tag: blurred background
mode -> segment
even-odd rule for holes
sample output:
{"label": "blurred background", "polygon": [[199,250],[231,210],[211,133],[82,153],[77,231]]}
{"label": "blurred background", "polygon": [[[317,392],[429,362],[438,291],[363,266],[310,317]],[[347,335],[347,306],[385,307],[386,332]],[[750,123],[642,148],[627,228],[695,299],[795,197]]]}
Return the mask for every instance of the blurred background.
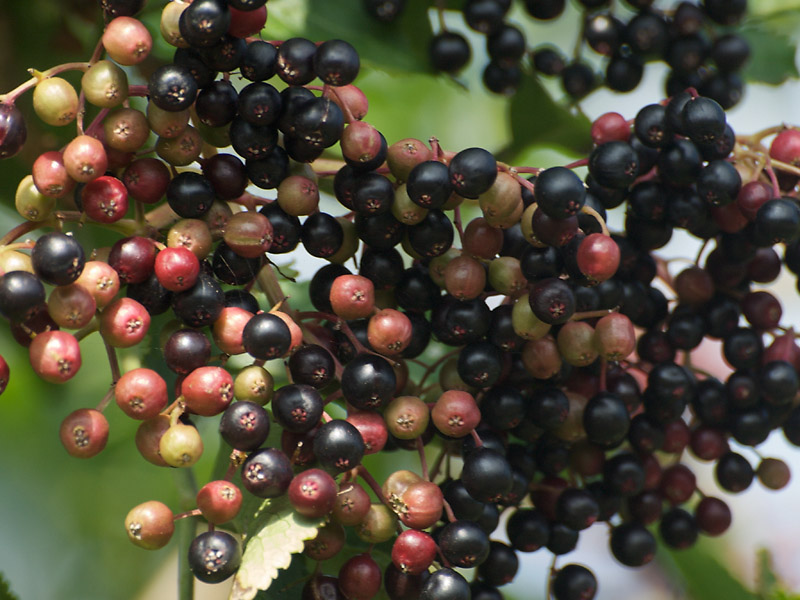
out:
{"label": "blurred background", "polygon": [[[0,352],[11,366],[11,382],[0,400],[0,573],[22,600],[120,600],[177,598],[175,542],[156,552],[143,551],[127,542],[122,521],[131,507],[153,498],[179,509],[175,470],[155,468],[140,457],[133,442],[137,425],[112,404],[106,412],[112,430],[106,450],[88,462],[68,457],[57,438],[61,419],[76,408],[96,405],[110,385],[105,353],[97,335],[82,341],[83,369],[70,383],[60,387],[41,382],[27,366],[27,353],[13,342],[6,325],[0,325]],[[569,107],[557,82],[527,79],[513,99],[491,94],[481,84],[481,73],[487,59],[482,38],[468,30],[457,12],[447,13],[447,26],[470,38],[474,58],[458,79],[430,74],[424,59],[425,43],[408,32],[393,32],[367,19],[356,0],[270,0],[265,39],[285,39],[299,34],[316,41],[340,36],[354,44],[361,54],[364,68],[357,82],[371,102],[367,120],[383,132],[389,143],[411,136],[426,140],[434,134],[448,151],[478,145],[501,154],[509,164],[548,167],[587,156],[589,122],[604,112],[616,111],[632,119],[641,107],[664,98],[665,65],[649,63],[642,83],[634,93],[622,95],[603,90],[592,93],[576,107]],[[732,496],[717,490],[711,467],[686,459],[698,475],[698,488],[729,501],[735,517],[730,531],[720,539],[703,538],[696,548],[679,554],[659,550],[658,560],[637,571],[619,566],[607,551],[607,528],[600,523],[582,534],[578,549],[558,562],[579,562],[591,567],[599,578],[598,600],[755,598],[769,577],[779,577],[785,589],[800,593],[800,519],[795,518],[800,486],[796,477],[782,492],[768,492],[756,482],[744,493]],[[87,59],[103,29],[97,1],[91,0],[0,0],[0,91],[5,92],[27,79],[26,68],[46,69],[57,63]],[[796,66],[799,0],[751,0],[751,35],[767,58],[748,71],[746,76],[771,83],[748,82],[743,100],[727,114],[736,133],[749,133],[781,123],[800,124],[800,87]],[[3,233],[21,221],[14,208],[14,190],[40,152],[61,147],[75,129],[57,130],[36,120],[28,94],[17,102],[27,117],[28,143],[18,156],[0,163],[0,224]],[[524,30],[530,45],[548,39],[569,52],[578,34],[579,12],[570,2],[566,14],[554,23],[536,24],[515,5],[511,21]],[[544,599],[551,556],[544,550],[522,557],[518,578],[502,590],[508,599]],[[146,73],[173,54],[157,33],[162,0],[150,0],[142,17],[157,41],[153,57],[128,76],[133,84],[145,82]],[[166,322],[157,319],[143,348],[119,352],[123,372],[144,363],[160,370],[158,331]],[[198,419],[207,449],[194,474],[200,485],[209,480],[219,445],[216,419]],[[784,303],[784,325],[800,327],[800,306],[793,278],[784,277],[769,287]],[[758,448],[759,455],[781,457],[794,467],[800,463],[800,449],[788,445],[778,431]],[[321,263],[299,251],[278,263],[295,270],[306,282]],[[678,235],[658,254],[693,258],[700,246],[696,239]],[[404,461],[416,469],[416,456],[401,452],[390,457],[392,467],[378,459],[368,463],[377,476]],[[108,245],[113,238],[89,225],[78,235],[88,248]],[[697,361],[713,372],[725,373],[717,348],[707,347]],[[228,586],[198,586],[197,598],[227,597]],[[738,450],[756,465],[759,456],[746,447]],[[610,228],[621,227],[624,214],[610,217]],[[80,78],[73,72],[64,76],[77,86]],[[493,537],[506,539],[502,522]]]}

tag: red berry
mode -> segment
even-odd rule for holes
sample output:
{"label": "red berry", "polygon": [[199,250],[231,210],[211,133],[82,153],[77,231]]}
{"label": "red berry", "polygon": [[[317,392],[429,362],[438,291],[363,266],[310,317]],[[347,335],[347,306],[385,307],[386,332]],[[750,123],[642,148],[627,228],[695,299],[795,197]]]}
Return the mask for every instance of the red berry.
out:
{"label": "red berry", "polygon": [[228,522],[237,516],[241,507],[243,496],[238,487],[228,481],[220,480],[214,480],[204,485],[199,491],[196,498],[197,505],[205,519],[216,525]]}
{"label": "red berry", "polygon": [[467,392],[456,390],[448,390],[441,395],[432,409],[431,414],[434,424],[440,432],[451,437],[462,437],[470,433],[480,422],[481,414],[474,397]]}
{"label": "red berry", "polygon": [[66,170],[70,177],[76,181],[85,183],[103,175],[108,167],[108,157],[102,143],[98,140],[88,135],[80,135],[73,139],[66,147],[63,152],[63,159]]}
{"label": "red berry", "polygon": [[75,185],[75,181],[71,179],[66,170],[63,158],[62,153],[58,151],[49,151],[40,155],[34,162],[32,169],[32,175],[35,186],[44,196],[59,198],[64,197],[72,191]]}
{"label": "red berry", "polygon": [[200,263],[195,254],[185,247],[180,246],[164,248],[155,256],[154,271],[161,285],[168,290],[175,292],[180,292],[191,288],[196,281],[200,271]]}
{"label": "red berry", "polygon": [[601,145],[613,141],[628,141],[631,133],[631,126],[621,114],[614,112],[609,112],[600,116],[592,123],[591,130],[591,135],[593,143],[597,145]]}
{"label": "red berry", "polygon": [[241,38],[245,38],[259,34],[264,27],[267,19],[267,10],[266,6],[262,6],[254,10],[247,11],[243,11],[230,6],[228,9],[231,16],[231,21],[228,30],[228,34],[234,37]]}
{"label": "red berry", "polygon": [[0,395],[4,392],[8,384],[10,375],[10,370],[7,362],[4,357],[0,355]]}
{"label": "red berry", "polygon": [[120,409],[133,419],[146,420],[156,417],[166,406],[168,401],[167,386],[163,378],[156,372],[147,368],[137,368],[126,373],[119,379],[115,387],[115,398]]}
{"label": "red berry", "polygon": [[149,328],[151,317],[143,305],[136,301],[127,297],[118,299],[107,306],[102,312],[100,318],[100,333],[108,344],[114,347],[123,348],[134,346],[142,341]]}
{"label": "red berry", "polygon": [[373,315],[370,319],[367,328],[367,336],[370,346],[380,353],[389,356],[397,355],[407,348],[412,336],[412,328],[410,319],[403,313],[394,309],[386,308]]}
{"label": "red berry", "polygon": [[372,557],[368,554],[360,554],[349,559],[341,568],[338,575],[339,579],[339,589],[348,600],[370,600],[376,596],[380,590],[382,579],[381,569]]}
{"label": "red berry", "polygon": [[334,280],[330,290],[330,300],[334,313],[345,320],[364,318],[368,317],[372,314],[374,306],[374,286],[371,280],[365,277],[357,275],[341,275]]}
{"label": "red berry", "polygon": [[576,258],[579,269],[591,282],[602,282],[612,277],[618,269],[620,261],[620,250],[616,242],[610,237],[600,233],[594,233],[585,237],[579,245]]}
{"label": "red berry", "polygon": [[384,419],[379,413],[371,411],[364,411],[352,410],[348,412],[346,420],[354,426],[359,432],[364,440],[365,450],[365,454],[372,454],[380,452],[384,447],[388,439],[388,430]]}
{"label": "red berry", "polygon": [[69,333],[58,330],[51,330],[37,334],[29,346],[29,359],[34,372],[43,379],[51,383],[64,383],[73,377],[81,367],[81,356],[80,349],[77,339]]}
{"label": "red berry", "polygon": [[125,522],[126,531],[131,542],[140,547],[153,550],[165,546],[171,538],[174,532],[174,517],[172,511],[164,504],[158,501],[148,501],[133,508],[126,517]]}
{"label": "red berry", "polygon": [[214,341],[221,350],[227,354],[232,355],[243,354],[245,351],[242,340],[243,330],[253,315],[248,311],[238,307],[225,307],[213,324],[212,330]]}
{"label": "red berry", "polygon": [[93,220],[103,223],[114,223],[124,217],[128,209],[128,192],[122,181],[112,176],[104,175],[93,180],[86,184],[81,191],[81,196],[83,211]]}
{"label": "red berry", "polygon": [[107,25],[101,41],[110,58],[121,65],[130,66],[140,63],[149,55],[153,43],[151,35],[145,25],[138,20],[127,16],[118,16]]}
{"label": "red berry", "polygon": [[165,194],[171,178],[169,170],[163,161],[151,157],[134,160],[126,169],[122,176],[122,180],[132,198],[147,204],[158,202]]}
{"label": "red berry", "polygon": [[212,416],[223,412],[233,399],[233,379],[229,372],[221,367],[206,366],[195,369],[181,382],[181,393],[184,398],[187,407],[191,412],[204,416]]}
{"label": "red berry", "polygon": [[396,539],[392,547],[391,556],[393,564],[404,573],[419,574],[426,571],[436,557],[437,551],[436,543],[429,534],[413,529],[409,529],[401,533]]}
{"label": "red berry", "polygon": [[103,450],[107,442],[109,430],[108,422],[102,413],[94,409],[83,408],[73,412],[63,420],[60,429],[60,439],[65,448],[70,455],[80,458],[90,458]]}
{"label": "red berry", "polygon": [[108,263],[97,261],[87,261],[79,278],[74,283],[83,287],[92,294],[98,308],[102,308],[108,304],[117,294],[120,288],[120,281],[117,273]]}
{"label": "red berry", "polygon": [[333,509],[336,500],[337,486],[333,478],[323,470],[314,468],[304,471],[298,474],[293,478],[288,490],[289,498],[296,511],[301,514],[310,518],[320,518],[330,513]]}
{"label": "red berry", "polygon": [[370,497],[360,484],[352,482],[348,482],[341,485],[336,497],[332,512],[334,519],[343,525],[348,526],[354,526],[361,523],[369,510],[371,504]]}

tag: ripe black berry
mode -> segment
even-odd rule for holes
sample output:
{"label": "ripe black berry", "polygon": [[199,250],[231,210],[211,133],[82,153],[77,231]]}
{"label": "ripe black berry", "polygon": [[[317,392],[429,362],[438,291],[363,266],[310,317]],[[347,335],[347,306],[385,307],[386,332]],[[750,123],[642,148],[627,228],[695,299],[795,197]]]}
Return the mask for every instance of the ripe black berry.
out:
{"label": "ripe black berry", "polygon": [[85,258],[83,249],[79,242],[71,236],[58,232],[51,232],[44,235],[37,240],[31,253],[31,261],[36,274],[45,282],[55,285],[68,285],[77,279],[83,270]]}
{"label": "ripe black berry", "polygon": [[189,548],[188,563],[193,574],[202,581],[208,583],[218,583],[225,580],[236,572],[241,561],[241,550],[239,544],[231,534],[218,530],[201,533],[193,540]]}
{"label": "ripe black berry", "polygon": [[220,434],[227,444],[236,449],[243,451],[255,450],[263,444],[269,434],[270,426],[270,420],[267,411],[261,406],[253,402],[245,401],[239,401],[230,405],[223,413],[219,427]]}
{"label": "ripe black berry", "polygon": [[354,468],[361,462],[365,449],[363,438],[356,428],[347,421],[337,419],[324,424],[319,429],[314,438],[313,446],[314,454],[322,465],[328,470],[334,472],[342,472]]}

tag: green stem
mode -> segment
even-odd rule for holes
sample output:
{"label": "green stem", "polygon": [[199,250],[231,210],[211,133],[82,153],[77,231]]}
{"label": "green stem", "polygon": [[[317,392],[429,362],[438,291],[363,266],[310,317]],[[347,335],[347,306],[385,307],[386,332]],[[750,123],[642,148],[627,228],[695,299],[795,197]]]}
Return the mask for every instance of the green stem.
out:
{"label": "green stem", "polygon": [[[178,600],[194,600],[194,577],[187,564],[189,547],[196,535],[198,517],[192,516],[180,520],[175,524],[178,531],[179,549],[178,576]],[[196,500],[197,488],[193,470],[189,468],[175,469],[175,477],[179,498],[179,504],[181,512],[189,511],[196,507]]]}

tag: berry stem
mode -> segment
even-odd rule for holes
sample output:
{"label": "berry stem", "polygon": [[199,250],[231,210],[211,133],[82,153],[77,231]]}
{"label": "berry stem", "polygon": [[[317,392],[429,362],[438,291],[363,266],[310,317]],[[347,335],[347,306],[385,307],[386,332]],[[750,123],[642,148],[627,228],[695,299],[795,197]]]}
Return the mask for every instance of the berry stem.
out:
{"label": "berry stem", "polygon": [[73,62],[58,65],[44,71],[39,72],[34,69],[27,69],[32,76],[29,80],[21,84],[12,90],[0,96],[0,103],[13,104],[16,99],[27,91],[33,88],[43,79],[54,76],[67,71],[74,70],[80,70],[85,72],[91,64],[87,62]]}
{"label": "berry stem", "polygon": [[434,461],[430,473],[430,480],[433,481],[437,477],[442,465],[444,460],[448,453],[448,448],[446,442],[437,456]]}
{"label": "berry stem", "polygon": [[780,187],[778,182],[777,177],[773,168],[771,159],[767,158],[767,162],[764,168],[770,180],[772,187],[774,197],[777,198],[781,196]]}
{"label": "berry stem", "polygon": [[483,444],[482,440],[479,435],[475,429],[471,429],[470,433],[475,443],[476,447],[478,447],[478,448],[483,446]]}
{"label": "berry stem", "polygon": [[581,167],[588,166],[588,158],[584,158],[573,162],[563,166],[568,169],[573,169]]}
{"label": "berry stem", "polygon": [[111,110],[107,108],[103,108],[95,117],[89,125],[85,130],[86,135],[91,135],[102,127],[103,121],[110,111]]}
{"label": "berry stem", "polygon": [[437,13],[438,20],[440,32],[444,32],[447,31],[447,28],[445,20],[446,0],[436,0],[435,6]]}
{"label": "berry stem", "polygon": [[195,509],[191,510],[174,515],[173,521],[177,521],[189,517],[198,516],[202,514],[200,508]]}
{"label": "berry stem", "polygon": [[763,139],[772,135],[777,134],[787,129],[786,125],[779,125],[767,128],[746,136],[737,136],[737,142],[744,145],[759,145]]}
{"label": "berry stem", "polygon": [[581,213],[587,214],[591,216],[600,224],[603,234],[610,237],[610,233],[604,220],[600,214],[593,208],[587,205],[581,207]]}
{"label": "berry stem", "polygon": [[[179,600],[194,600],[194,576],[187,563],[190,545],[196,536],[196,529],[199,518],[192,515],[182,519],[177,523],[178,537],[179,542],[178,595]],[[192,468],[175,469],[175,478],[179,499],[179,505],[182,511],[191,512],[196,506],[197,486]]]}
{"label": "berry stem", "polygon": [[115,385],[113,382],[104,396],[95,408],[99,412],[103,412],[110,402],[115,396]]}
{"label": "berry stem", "polygon": [[48,221],[40,222],[26,221],[8,231],[0,240],[0,246],[5,246],[11,243],[15,240],[41,227],[52,224]]}
{"label": "berry stem", "polygon": [[546,595],[546,599],[549,600],[553,597],[553,592],[552,587],[555,576],[557,572],[556,565],[558,555],[554,554],[549,570],[549,574],[547,582]]}
{"label": "berry stem", "polygon": [[376,495],[379,500],[391,510],[392,508],[388,501],[384,495],[380,485],[377,482],[364,465],[359,465],[356,468],[357,474],[363,479]]}
{"label": "berry stem", "polygon": [[103,341],[105,346],[112,377],[112,387],[116,385],[121,376],[121,374],[115,348],[108,344],[104,337]]}
{"label": "berry stem", "polygon": [[599,391],[603,392],[607,390],[607,382],[608,360],[605,358],[601,358],[601,362],[599,380]]}
{"label": "berry stem", "polygon": [[421,438],[417,437],[415,441],[415,445],[420,458],[421,467],[422,473],[423,478],[427,481],[431,481],[428,468],[427,459],[425,452],[424,445]]}
{"label": "berry stem", "polygon": [[451,357],[460,352],[460,348],[449,352],[448,352],[439,358],[426,368],[418,382],[418,386],[422,388],[424,383],[428,377],[430,375],[444,362]]}
{"label": "berry stem", "polygon": [[432,135],[428,140],[433,152],[433,160],[440,161],[442,158],[442,149],[439,143],[439,139]]}
{"label": "berry stem", "polygon": [[615,311],[607,309],[601,309],[601,310],[577,312],[572,315],[569,320],[572,321],[576,321],[601,317],[603,317]]}
{"label": "berry stem", "polygon": [[464,243],[464,233],[462,223],[460,205],[454,208],[454,224],[458,233],[461,246],[463,247]]}
{"label": "berry stem", "polygon": [[457,519],[449,503],[445,500],[443,500],[443,505],[449,522],[453,522],[457,521]]}

